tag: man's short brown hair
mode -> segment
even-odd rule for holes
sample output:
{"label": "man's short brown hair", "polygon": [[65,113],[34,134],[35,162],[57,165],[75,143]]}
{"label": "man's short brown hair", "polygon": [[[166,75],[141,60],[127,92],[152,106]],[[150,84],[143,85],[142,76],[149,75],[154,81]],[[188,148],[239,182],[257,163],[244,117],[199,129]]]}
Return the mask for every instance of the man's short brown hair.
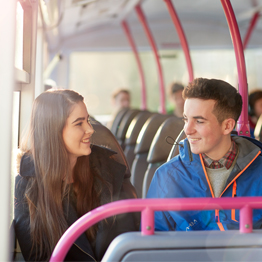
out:
{"label": "man's short brown hair", "polygon": [[232,118],[237,121],[241,113],[242,109],[242,97],[233,86],[226,82],[218,79],[213,79],[197,78],[192,81],[183,91],[183,98],[185,99],[196,98],[206,100],[215,100],[215,103],[213,111],[214,115],[216,116],[219,123],[222,123],[225,119]]}

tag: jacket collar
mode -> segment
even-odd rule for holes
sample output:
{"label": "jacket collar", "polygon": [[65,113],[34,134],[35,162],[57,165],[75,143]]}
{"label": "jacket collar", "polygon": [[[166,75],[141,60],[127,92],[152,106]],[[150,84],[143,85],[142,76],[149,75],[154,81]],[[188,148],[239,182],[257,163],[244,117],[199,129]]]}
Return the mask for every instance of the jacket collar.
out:
{"label": "jacket collar", "polygon": [[[248,137],[232,135],[232,138],[236,143],[238,147],[239,151],[237,161],[236,163],[240,170],[244,169],[249,163],[258,153],[260,150],[262,153],[262,143],[254,139]],[[197,155],[191,152],[190,145],[187,138],[180,142],[183,146],[179,146],[180,156],[182,160],[182,161],[189,165],[196,161],[200,163],[200,159],[199,155]]]}
{"label": "jacket collar", "polygon": [[35,170],[34,163],[33,159],[32,154],[28,153],[25,153],[22,157],[20,163],[20,169],[19,174],[23,177],[34,177],[35,175]]}

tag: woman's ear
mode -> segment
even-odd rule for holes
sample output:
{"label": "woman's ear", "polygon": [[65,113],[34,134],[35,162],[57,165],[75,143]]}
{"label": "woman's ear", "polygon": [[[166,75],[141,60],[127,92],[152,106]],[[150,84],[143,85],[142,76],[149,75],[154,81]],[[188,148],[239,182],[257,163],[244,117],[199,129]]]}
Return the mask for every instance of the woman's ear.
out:
{"label": "woman's ear", "polygon": [[235,126],[235,120],[231,118],[227,118],[229,119],[225,119],[222,124],[223,128],[223,131],[224,135],[230,134],[234,128]]}

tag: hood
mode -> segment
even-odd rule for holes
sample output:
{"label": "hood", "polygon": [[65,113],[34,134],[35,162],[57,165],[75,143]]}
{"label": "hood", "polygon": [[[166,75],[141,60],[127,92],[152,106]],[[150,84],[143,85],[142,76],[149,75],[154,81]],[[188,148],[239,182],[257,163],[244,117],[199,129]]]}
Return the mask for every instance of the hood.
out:
{"label": "hood", "polygon": [[[260,151],[262,152],[262,144],[261,142],[249,137],[243,136],[231,135],[232,139],[235,141],[239,148],[239,154],[238,158],[240,159],[244,159],[244,158],[248,159],[252,158],[252,160],[256,154]],[[192,153],[188,139],[187,138],[179,142],[179,151],[181,159],[184,163],[190,165],[194,161],[199,161],[200,163],[200,158],[198,154],[196,154]],[[246,161],[241,163],[244,167],[247,164]]]}

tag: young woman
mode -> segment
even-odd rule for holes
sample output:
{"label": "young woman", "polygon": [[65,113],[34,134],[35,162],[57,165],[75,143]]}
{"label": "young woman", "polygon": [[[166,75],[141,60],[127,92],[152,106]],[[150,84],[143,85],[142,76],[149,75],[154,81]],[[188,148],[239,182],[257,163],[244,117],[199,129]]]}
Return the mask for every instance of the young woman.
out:
{"label": "young woman", "polygon": [[[66,229],[80,217],[89,211],[103,204],[120,199],[137,197],[135,191],[129,180],[129,176],[125,174],[126,167],[114,160],[114,151],[90,144],[94,131],[90,123],[88,113],[82,96],[71,90],[55,90],[44,92],[35,99],[33,106],[29,132],[24,146],[21,147],[21,157],[19,174],[16,179],[15,192],[15,230],[25,261],[44,261],[49,259],[56,244]],[[109,244],[118,234],[129,231],[139,230],[139,217],[135,214],[130,213],[125,215],[121,215],[107,219],[90,228],[76,240],[66,257],[65,261],[96,261],[101,259]]]}

